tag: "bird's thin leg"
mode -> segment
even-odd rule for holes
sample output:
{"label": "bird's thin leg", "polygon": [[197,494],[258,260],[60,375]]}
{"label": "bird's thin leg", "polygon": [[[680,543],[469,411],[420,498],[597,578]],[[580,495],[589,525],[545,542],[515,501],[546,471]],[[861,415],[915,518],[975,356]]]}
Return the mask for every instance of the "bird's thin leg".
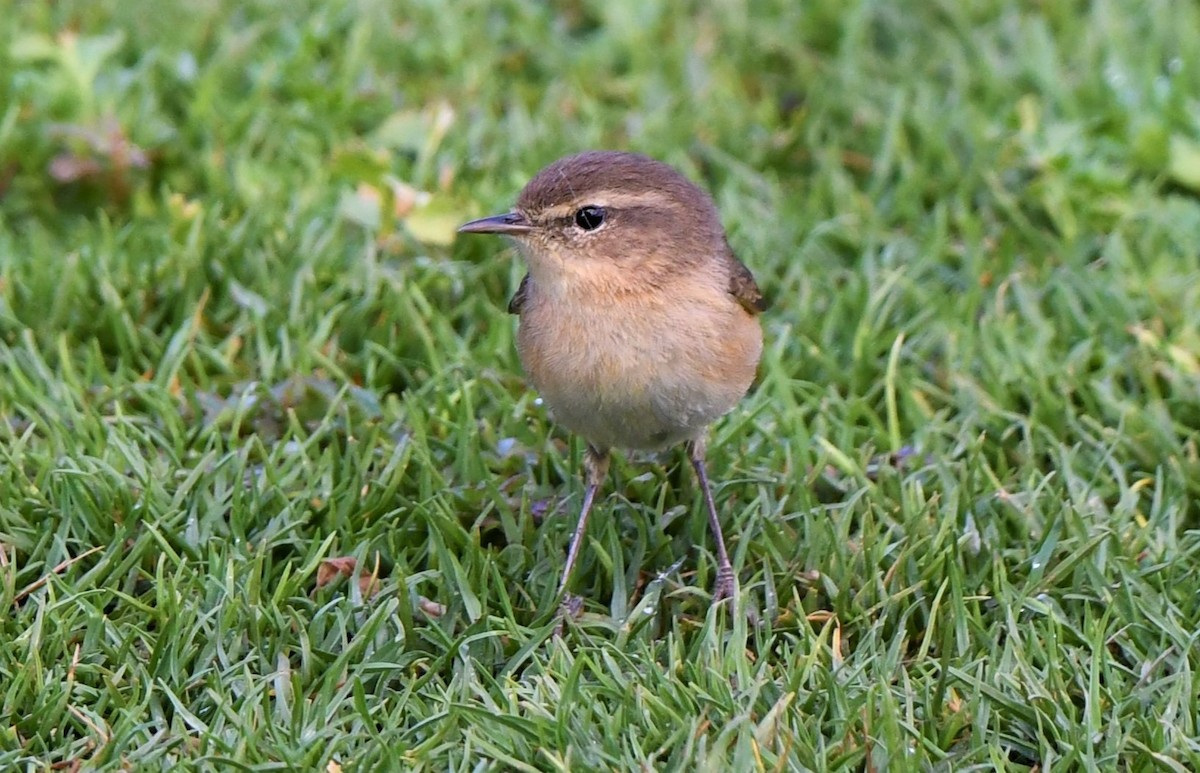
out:
{"label": "bird's thin leg", "polygon": [[712,494],[705,463],[706,443],[702,436],[687,443],[687,452],[702,491],[708,514],[709,524],[716,546],[718,564],[716,581],[713,589],[712,602],[715,606],[728,599],[736,615],[738,585],[736,576],[727,552],[718,515]]}
{"label": "bird's thin leg", "polygon": [[599,450],[589,444],[586,450],[583,463],[586,487],[584,498],[577,524],[568,549],[567,557],[557,592],[560,602],[557,615],[558,620],[554,630],[555,636],[562,636],[565,622],[569,618],[577,618],[582,610],[582,600],[567,592],[567,586],[585,534],[587,522],[597,491],[604,481],[609,467],[609,456],[607,450]]}
{"label": "bird's thin leg", "polygon": [[566,561],[559,584],[558,595],[564,594],[580,549],[586,529],[586,525],[597,491],[604,481],[608,471],[610,458],[607,450],[600,450],[590,445],[586,449],[583,463],[586,485],[584,498],[576,527],[569,546]]}

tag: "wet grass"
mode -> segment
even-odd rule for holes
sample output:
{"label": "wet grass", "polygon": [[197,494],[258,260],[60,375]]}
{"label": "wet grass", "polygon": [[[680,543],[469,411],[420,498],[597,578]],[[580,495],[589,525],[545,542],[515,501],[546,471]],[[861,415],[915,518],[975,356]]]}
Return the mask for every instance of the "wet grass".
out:
{"label": "wet grass", "polygon": [[[1196,631],[1200,628],[1200,269],[1200,56],[1197,8],[1178,2],[1006,3],[737,2],[721,4],[378,2],[153,4],[111,1],[16,5],[0,24],[0,597],[0,765],[24,769],[154,767],[522,769],[1194,769],[1200,765]],[[561,640],[551,637],[554,587],[580,495],[578,442],[555,429],[521,377],[505,303],[521,273],[517,259],[486,240],[454,239],[455,223],[506,208],[530,174],[560,154],[588,147],[632,148],[672,162],[713,191],[736,249],[772,298],[762,379],[749,400],[716,428],[709,458],[747,603],[764,613],[760,630],[707,610],[714,563],[686,466],[677,455],[621,460],[594,522],[576,583],[587,609]]]}

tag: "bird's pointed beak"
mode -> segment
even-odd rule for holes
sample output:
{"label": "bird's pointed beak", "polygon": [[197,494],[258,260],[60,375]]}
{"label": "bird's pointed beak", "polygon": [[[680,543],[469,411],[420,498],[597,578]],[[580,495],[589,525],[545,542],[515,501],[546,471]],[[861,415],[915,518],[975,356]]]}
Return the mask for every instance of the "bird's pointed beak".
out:
{"label": "bird's pointed beak", "polygon": [[520,213],[512,212],[504,214],[477,219],[464,224],[457,229],[459,233],[520,235],[530,232],[535,226]]}

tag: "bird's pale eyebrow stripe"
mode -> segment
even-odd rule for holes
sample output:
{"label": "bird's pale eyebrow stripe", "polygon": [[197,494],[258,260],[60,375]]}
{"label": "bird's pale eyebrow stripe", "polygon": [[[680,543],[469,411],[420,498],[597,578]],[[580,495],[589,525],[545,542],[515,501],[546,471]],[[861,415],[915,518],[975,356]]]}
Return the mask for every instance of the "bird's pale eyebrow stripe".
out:
{"label": "bird's pale eyebrow stripe", "polygon": [[551,217],[571,215],[581,207],[590,205],[618,209],[651,206],[672,208],[679,205],[672,198],[661,192],[654,190],[634,193],[610,189],[591,192],[569,203],[549,208],[545,213]]}

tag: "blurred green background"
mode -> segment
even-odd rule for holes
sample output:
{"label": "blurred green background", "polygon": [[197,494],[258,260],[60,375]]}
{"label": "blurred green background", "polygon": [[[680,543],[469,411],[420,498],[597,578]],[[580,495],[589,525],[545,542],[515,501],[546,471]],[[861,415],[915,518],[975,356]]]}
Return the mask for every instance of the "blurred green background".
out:
{"label": "blurred green background", "polygon": [[[834,2],[192,2],[7,2],[0,13],[0,603],[0,764],[7,767],[379,769],[1194,769],[1200,765],[1197,540],[1200,404],[1200,9],[1192,2]],[[767,621],[760,630],[707,611],[713,564],[688,473],[674,456],[619,462],[578,572],[588,611],[560,640],[551,637],[554,586],[578,501],[578,442],[556,430],[522,380],[505,305],[523,270],[515,253],[487,240],[455,239],[458,222],[505,209],[537,168],[586,147],[637,150],[672,163],[713,192],[735,249],[773,300],[760,386],[716,431],[710,461],[746,598]]]}

